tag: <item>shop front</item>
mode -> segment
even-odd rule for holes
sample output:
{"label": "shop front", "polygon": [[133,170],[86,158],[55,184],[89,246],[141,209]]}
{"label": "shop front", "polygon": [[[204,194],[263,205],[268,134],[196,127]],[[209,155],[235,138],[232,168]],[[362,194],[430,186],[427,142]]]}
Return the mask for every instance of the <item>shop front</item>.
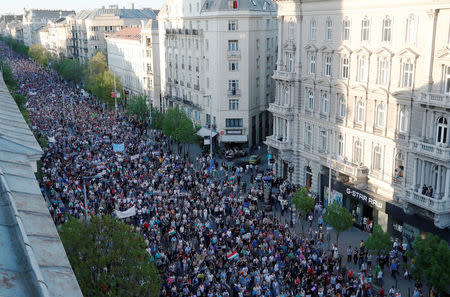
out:
{"label": "shop front", "polygon": [[375,194],[362,190],[357,189],[347,184],[332,179],[332,192],[329,196],[328,175],[322,175],[322,194],[324,198],[324,206],[327,206],[335,201],[344,207],[348,209],[352,216],[355,226],[366,231],[370,232],[375,224],[381,225],[384,230],[386,230],[388,221],[385,211],[386,207],[386,202]]}

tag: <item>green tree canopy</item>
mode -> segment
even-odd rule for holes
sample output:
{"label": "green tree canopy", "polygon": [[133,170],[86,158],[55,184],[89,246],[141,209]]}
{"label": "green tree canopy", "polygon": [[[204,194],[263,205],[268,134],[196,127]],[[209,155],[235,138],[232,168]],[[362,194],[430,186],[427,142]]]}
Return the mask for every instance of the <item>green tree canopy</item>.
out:
{"label": "green tree canopy", "polygon": [[383,231],[380,225],[376,224],[373,229],[373,230],[372,234],[368,237],[365,243],[366,248],[374,254],[387,255],[392,248],[392,242],[389,233]]}
{"label": "green tree canopy", "polygon": [[[114,98],[111,98],[111,92],[114,91],[114,76],[111,71],[106,71],[101,73],[97,74],[92,78],[87,86],[91,93],[95,95],[99,99],[103,102],[107,102],[110,107],[114,106]],[[122,84],[120,78],[116,76],[116,89],[118,90],[122,89]]]}
{"label": "green tree canopy", "polygon": [[351,215],[347,209],[341,206],[335,201],[330,205],[329,205],[325,213],[323,218],[326,223],[335,229],[336,233],[336,242],[338,245],[339,236],[340,232],[345,231],[353,225],[353,220]]}
{"label": "green tree canopy", "polygon": [[41,45],[39,44],[34,44],[29,47],[29,50],[28,55],[43,65],[46,66],[50,57],[50,56],[49,52]]}
{"label": "green tree canopy", "polygon": [[9,90],[15,89],[17,86],[17,82],[13,75],[12,71],[8,64],[1,61],[0,62],[0,66],[2,70],[2,72],[3,78]]}
{"label": "green tree canopy", "polygon": [[175,108],[168,109],[166,113],[162,122],[162,130],[165,135],[173,137],[177,142],[190,143],[195,143],[196,139],[195,129],[193,123],[189,117],[182,111],[177,107]]}
{"label": "green tree canopy", "polygon": [[72,218],[60,228],[60,236],[73,269],[84,296],[158,296],[160,285],[160,277],[157,269],[150,259],[149,255],[145,250],[146,246],[143,237],[134,231],[132,227],[109,216],[95,217],[89,222]]}
{"label": "green tree canopy", "polygon": [[64,59],[63,61],[54,63],[54,67],[67,81],[71,81],[75,83],[81,83],[83,79],[85,70],[85,66],[80,63],[76,60],[68,59]]}
{"label": "green tree canopy", "polygon": [[23,44],[19,42],[11,37],[0,36],[0,40],[2,41],[9,46],[15,51],[24,55],[28,55],[29,48]]}
{"label": "green tree canopy", "polygon": [[314,198],[309,196],[309,193],[306,187],[301,187],[303,188],[298,189],[293,198],[292,201],[296,209],[300,211],[301,213],[305,215],[310,212],[314,210],[315,204],[315,200]]}
{"label": "green tree canopy", "polygon": [[152,108],[152,117],[151,128],[154,129],[160,130],[162,129],[164,116],[163,114],[153,107]]}
{"label": "green tree canopy", "polygon": [[146,103],[146,100],[144,96],[140,95],[135,95],[128,99],[126,107],[126,110],[125,110],[127,114],[135,117],[141,122],[145,122],[148,120],[149,116],[149,109]]}
{"label": "green tree canopy", "polygon": [[92,75],[94,76],[98,74],[102,73],[108,70],[107,59],[104,53],[100,51],[99,51],[92,57],[91,57],[88,63],[88,72],[90,76]]}
{"label": "green tree canopy", "polygon": [[408,254],[413,260],[414,265],[411,265],[411,273],[415,278],[425,282],[431,287],[435,288],[439,293],[443,294],[450,293],[450,272],[448,268],[450,267],[450,252],[447,241],[440,240],[438,236],[428,233],[424,236],[417,236],[413,243],[413,249]]}

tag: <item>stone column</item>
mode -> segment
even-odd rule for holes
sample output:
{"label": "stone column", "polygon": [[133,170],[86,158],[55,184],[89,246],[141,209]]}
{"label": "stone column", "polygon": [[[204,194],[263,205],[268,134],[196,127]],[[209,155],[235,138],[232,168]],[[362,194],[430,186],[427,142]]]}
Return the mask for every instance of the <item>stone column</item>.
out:
{"label": "stone column", "polygon": [[440,165],[438,165],[438,174],[437,179],[435,192],[436,196],[437,199],[439,196],[439,194],[441,190],[441,176],[442,166]]}
{"label": "stone column", "polygon": [[421,168],[420,177],[421,183],[420,181],[419,189],[423,186],[424,182],[425,174],[425,161],[423,160],[421,160]]}
{"label": "stone column", "polygon": [[450,200],[450,168],[447,168],[446,171],[446,179],[445,194],[444,199]]}

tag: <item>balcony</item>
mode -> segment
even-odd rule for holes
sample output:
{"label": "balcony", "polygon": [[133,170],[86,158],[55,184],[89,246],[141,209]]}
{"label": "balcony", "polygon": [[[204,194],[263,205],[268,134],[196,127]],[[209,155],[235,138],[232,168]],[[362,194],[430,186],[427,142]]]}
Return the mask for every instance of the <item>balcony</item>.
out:
{"label": "balcony", "polygon": [[239,50],[236,50],[230,51],[230,49],[227,53],[227,57],[230,58],[240,58],[241,54]]}
{"label": "balcony", "polygon": [[418,100],[421,104],[425,104],[444,108],[450,108],[450,94],[443,94],[437,93],[423,92],[418,99]]}
{"label": "balcony", "polygon": [[288,107],[281,105],[277,103],[270,103],[269,106],[268,111],[276,114],[281,115],[288,118],[288,120],[292,121],[294,117],[294,112],[292,107]]}
{"label": "balcony", "polygon": [[411,150],[417,154],[423,155],[446,162],[450,160],[450,148],[446,147],[442,147],[437,145],[427,143],[417,139],[411,141]]}
{"label": "balcony", "polygon": [[273,79],[280,80],[290,81],[294,81],[295,79],[296,74],[295,72],[283,71],[278,70],[274,72]]}
{"label": "balcony", "polygon": [[232,90],[228,90],[228,96],[240,96],[241,92],[240,93],[240,89],[234,89]]}
{"label": "balcony", "polygon": [[404,199],[408,202],[415,205],[428,210],[436,214],[449,213],[450,211],[450,204],[447,200],[437,199],[423,195],[411,189],[405,191]]}
{"label": "balcony", "polygon": [[[331,158],[331,169],[351,177],[352,181],[358,189],[367,186],[369,170],[366,166],[358,165],[352,162],[345,160],[339,160]],[[329,166],[330,162],[330,158],[328,156],[323,158],[324,162]]]}
{"label": "balcony", "polygon": [[267,137],[265,143],[266,145],[281,151],[293,151],[293,149],[292,140],[288,139],[283,139],[282,137],[278,137],[274,135],[272,135]]}

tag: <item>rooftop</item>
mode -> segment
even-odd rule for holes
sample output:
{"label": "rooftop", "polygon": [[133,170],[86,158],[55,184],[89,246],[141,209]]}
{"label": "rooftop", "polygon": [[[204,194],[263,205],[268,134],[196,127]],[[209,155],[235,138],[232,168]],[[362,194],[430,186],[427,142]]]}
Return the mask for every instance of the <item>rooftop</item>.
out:
{"label": "rooftop", "polygon": [[137,40],[140,40],[141,36],[141,28],[139,27],[128,27],[107,36],[110,38],[125,39]]}
{"label": "rooftop", "polygon": [[0,297],[19,297],[82,296],[82,294],[46,204],[34,175],[36,164],[43,152],[26,123],[0,75],[0,250]]}
{"label": "rooftop", "polygon": [[100,16],[105,15],[112,15],[117,16],[121,18],[134,18],[141,19],[156,18],[156,15],[153,10],[149,9],[130,9],[108,8],[98,8],[100,9],[83,10],[76,14],[76,19],[93,19]]}

